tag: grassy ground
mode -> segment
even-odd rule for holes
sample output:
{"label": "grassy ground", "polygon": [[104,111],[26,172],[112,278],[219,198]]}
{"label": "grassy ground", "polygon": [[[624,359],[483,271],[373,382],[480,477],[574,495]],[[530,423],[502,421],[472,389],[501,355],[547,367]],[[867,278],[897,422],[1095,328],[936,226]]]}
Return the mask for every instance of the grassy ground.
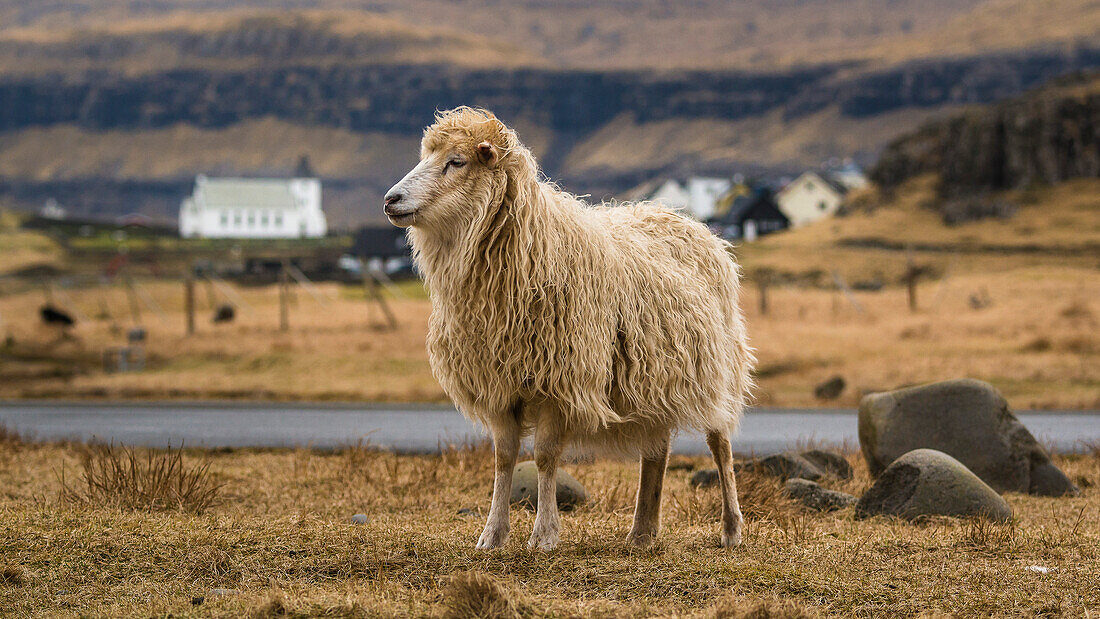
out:
{"label": "grassy ground", "polygon": [[[1086,489],[1081,497],[1056,499],[1007,495],[1016,517],[1010,525],[948,519],[912,524],[890,519],[855,520],[851,508],[832,514],[808,513],[780,498],[777,481],[740,475],[740,494],[747,521],[746,544],[731,553],[718,548],[718,489],[691,489],[688,467],[708,465],[704,459],[675,457],[666,487],[663,537],[655,548],[634,551],[622,542],[630,523],[636,464],[616,461],[584,461],[566,465],[589,489],[590,502],[563,517],[563,544],[550,556],[530,552],[524,547],[534,516],[518,507],[511,512],[512,538],[503,550],[486,553],[473,550],[483,518],[458,514],[461,507],[487,513],[492,472],[489,452],[479,448],[454,450],[439,456],[399,456],[356,447],[324,454],[305,450],[186,452],[184,466],[207,462],[212,482],[222,485],[215,504],[202,512],[118,508],[108,492],[84,501],[62,500],[62,481],[80,488],[81,446],[0,443],[0,607],[17,616],[394,616],[517,616],[791,616],[812,615],[883,616],[953,613],[963,616],[1096,616],[1100,605],[1100,454],[1058,458],[1058,463]],[[861,458],[850,455],[857,477],[832,486],[858,494],[871,484]],[[355,512],[370,516],[363,526],[348,522]],[[236,590],[228,595],[210,596],[215,588]]]}
{"label": "grassy ground", "polygon": [[[736,251],[749,276],[743,301],[753,345],[759,350],[759,403],[778,406],[854,406],[864,392],[969,375],[995,384],[1016,408],[1100,408],[1100,273],[1096,257],[1100,242],[1100,181],[1081,181],[1038,194],[1015,197],[1022,205],[1014,219],[945,227],[922,202],[930,199],[931,185],[920,182],[887,205],[742,245]],[[442,401],[446,398],[430,372],[424,344],[430,305],[420,285],[407,282],[389,301],[399,321],[398,330],[384,330],[381,309],[365,301],[364,290],[327,284],[319,286],[319,301],[302,289],[295,290],[288,332],[280,332],[277,288],[233,288],[244,301],[233,324],[211,324],[212,304],[235,300],[221,288],[198,285],[198,333],[185,337],[182,283],[138,279],[141,293],[156,303],[138,299],[141,321],[149,331],[147,371],[106,375],[99,364],[103,348],[124,343],[126,329],[135,323],[126,290],[119,284],[67,289],[59,279],[54,287],[54,301],[74,312],[79,322],[68,338],[39,324],[37,313],[46,296],[40,285],[26,285],[0,297],[0,350],[0,397],[181,399],[221,398],[406,401]],[[930,271],[917,286],[918,311],[910,312],[902,276],[910,261]],[[849,384],[837,401],[817,401],[813,387],[838,374]],[[880,292],[856,291],[849,297],[834,287],[833,271],[849,284],[882,284]],[[764,271],[772,272],[767,314],[762,311],[756,277]]]}

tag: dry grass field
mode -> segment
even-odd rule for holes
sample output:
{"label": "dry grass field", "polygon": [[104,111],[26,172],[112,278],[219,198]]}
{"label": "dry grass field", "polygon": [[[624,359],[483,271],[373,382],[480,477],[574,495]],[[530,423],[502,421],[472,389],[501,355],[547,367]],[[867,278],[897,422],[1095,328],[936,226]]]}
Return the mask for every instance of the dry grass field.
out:
{"label": "dry grass field", "polygon": [[[403,456],[357,447],[324,453],[305,450],[184,452],[184,471],[207,465],[202,487],[216,487],[213,503],[200,511],[132,500],[134,488],[149,481],[139,463],[163,461],[164,452],[138,452],[138,474],[90,492],[83,484],[85,446],[28,444],[0,438],[0,609],[13,616],[331,616],[563,617],[570,616],[787,617],[814,616],[1098,616],[1100,604],[1100,453],[1058,458],[1058,464],[1085,489],[1080,497],[1053,499],[1008,494],[1016,518],[1008,525],[938,518],[915,524],[884,518],[856,521],[851,508],[831,514],[809,513],[783,499],[774,480],[741,474],[738,485],[747,523],[745,545],[732,552],[718,548],[718,489],[692,489],[689,468],[710,465],[701,458],[674,457],[666,488],[663,537],[655,547],[639,551],[624,544],[631,517],[637,465],[618,461],[580,461],[565,465],[589,489],[589,503],[563,515],[563,542],[550,556],[526,550],[533,514],[513,507],[511,540],[501,551],[479,552],[472,549],[488,507],[492,464],[488,449],[458,448],[436,456]],[[831,486],[858,494],[871,484],[861,458],[850,453],[856,478]],[[367,524],[351,524],[351,514],[367,514]]]}
{"label": "dry grass field", "polygon": [[[751,337],[760,357],[758,403],[776,406],[854,406],[863,393],[916,383],[967,376],[992,382],[1016,408],[1098,408],[1100,400],[1100,181],[1079,181],[1031,197],[1017,196],[1021,208],[1015,218],[944,227],[932,211],[921,206],[931,189],[924,181],[885,205],[737,247],[738,257],[749,275],[744,297]],[[430,305],[418,283],[402,284],[402,297],[389,300],[400,321],[397,331],[382,330],[382,315],[359,288],[321,285],[321,303],[301,289],[295,291],[288,332],[278,330],[278,296],[276,287],[236,288],[245,301],[234,324],[212,325],[212,304],[230,300],[221,289],[198,286],[198,334],[185,337],[182,284],[141,278],[138,287],[156,303],[139,302],[142,320],[149,333],[147,371],[123,374],[104,374],[99,360],[104,347],[122,344],[133,321],[126,291],[120,284],[66,289],[58,279],[54,300],[75,313],[79,323],[68,338],[40,324],[37,313],[46,296],[39,286],[9,286],[0,301],[0,398],[235,399],[390,401],[443,401],[445,397],[430,371],[424,346]],[[902,277],[909,261],[930,271],[917,285],[918,312],[910,312]],[[849,384],[838,400],[823,403],[813,396],[813,387],[837,374]],[[777,283],[768,288],[768,313],[763,315],[755,278],[766,270]],[[834,285],[833,270],[848,284],[882,283],[881,291],[840,292]],[[19,236],[28,253],[13,253],[19,266],[27,266],[26,255],[54,257],[54,253]]]}

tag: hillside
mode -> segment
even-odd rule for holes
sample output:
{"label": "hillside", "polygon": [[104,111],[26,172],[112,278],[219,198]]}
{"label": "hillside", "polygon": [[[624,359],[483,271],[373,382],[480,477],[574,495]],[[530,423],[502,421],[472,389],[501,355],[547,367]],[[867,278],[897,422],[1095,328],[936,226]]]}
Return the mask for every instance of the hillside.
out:
{"label": "hillside", "polygon": [[[523,51],[520,60],[542,59],[552,65],[580,69],[772,69],[839,61],[902,62],[924,57],[968,55],[1092,41],[1100,32],[1100,11],[1093,0],[798,0],[697,0],[681,3],[658,0],[613,0],[593,3],[576,0],[527,0],[505,3],[434,0],[281,0],[282,10],[358,11],[359,17],[338,20],[352,31],[365,19],[401,31],[410,38],[423,38],[422,33],[451,31],[445,38],[478,38]],[[129,0],[80,0],[52,4],[0,1],[0,29],[19,32],[22,38],[60,40],[69,29],[134,30],[134,20],[160,22],[198,32],[221,31],[222,11],[270,9],[272,4],[261,0],[235,0],[227,3],[181,0],[136,3]]]}
{"label": "hillside", "polygon": [[337,227],[382,219],[376,206],[381,195],[416,159],[416,140],[435,110],[465,103],[489,107],[520,131],[551,175],[571,191],[610,198],[658,175],[690,173],[793,172],[839,156],[870,164],[891,139],[945,113],[1002,99],[1068,72],[1100,65],[1100,7],[1082,0],[1029,3],[1022,0],[890,1],[863,0],[782,2],[701,0],[684,5],[647,0],[581,3],[570,0],[511,3],[411,1],[287,0],[279,11],[246,0],[223,7],[200,1],[172,0],[143,4],[113,0],[43,5],[0,0],[0,101],[0,194],[0,204],[29,210],[54,197],[76,213],[109,215],[134,210],[171,219],[195,174],[285,175],[307,154],[326,181],[325,206]]}
{"label": "hillside", "polygon": [[1044,87],[1009,100],[928,124],[912,134],[902,136],[887,147],[871,175],[883,187],[889,189],[917,176],[931,173],[939,176],[938,195],[943,198],[940,210],[949,222],[999,214],[1004,209],[984,197],[991,192],[1056,184],[1072,178],[1100,178],[1100,72],[1088,72],[1059,79]]}

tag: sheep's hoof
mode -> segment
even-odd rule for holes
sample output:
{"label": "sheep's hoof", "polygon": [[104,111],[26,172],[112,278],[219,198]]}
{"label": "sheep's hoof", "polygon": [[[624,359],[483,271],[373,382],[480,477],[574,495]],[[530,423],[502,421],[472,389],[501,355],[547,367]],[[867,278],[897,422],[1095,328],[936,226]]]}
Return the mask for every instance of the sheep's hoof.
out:
{"label": "sheep's hoof", "polygon": [[556,531],[543,533],[541,534],[536,531],[529,540],[528,547],[531,550],[537,550],[545,552],[551,551],[559,544],[559,536]]}
{"label": "sheep's hoof", "polygon": [[651,546],[657,542],[657,534],[650,532],[641,533],[632,531],[626,538],[626,542],[628,545],[640,548],[646,548]]}
{"label": "sheep's hoof", "polygon": [[509,532],[507,528],[498,528],[486,527],[479,539],[476,546],[477,550],[489,550],[503,546],[507,542]]}
{"label": "sheep's hoof", "polygon": [[730,549],[737,547],[742,543],[742,528],[740,524],[732,531],[723,531],[721,539],[721,543],[722,547]]}

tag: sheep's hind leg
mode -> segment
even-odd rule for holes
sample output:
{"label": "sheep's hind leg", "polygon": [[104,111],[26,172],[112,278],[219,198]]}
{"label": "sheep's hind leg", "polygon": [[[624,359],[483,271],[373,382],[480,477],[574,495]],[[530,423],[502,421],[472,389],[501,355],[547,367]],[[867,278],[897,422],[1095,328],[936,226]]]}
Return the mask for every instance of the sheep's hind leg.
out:
{"label": "sheep's hind leg", "polygon": [[528,543],[528,548],[549,551],[555,548],[559,541],[560,521],[558,512],[556,479],[558,466],[563,449],[562,435],[551,416],[543,415],[536,426],[534,441],[534,452],[538,475],[538,488],[537,511],[532,534]]}
{"label": "sheep's hind leg", "polygon": [[666,432],[659,446],[659,451],[642,457],[640,467],[640,479],[633,525],[626,541],[633,546],[646,547],[656,541],[660,528],[661,499],[669,452],[670,435]]}
{"label": "sheep's hind leg", "polygon": [[517,420],[510,420],[492,428],[495,463],[495,474],[493,492],[490,509],[485,528],[476,545],[477,549],[486,550],[496,548],[506,543],[509,533],[509,512],[513,471],[515,467],[520,443],[520,429]]}
{"label": "sheep's hind leg", "polygon": [[732,460],[731,444],[725,432],[709,431],[706,437],[707,443],[711,451],[718,470],[722,494],[722,531],[721,542],[723,547],[731,548],[739,545],[742,540],[743,519],[739,506]]}

